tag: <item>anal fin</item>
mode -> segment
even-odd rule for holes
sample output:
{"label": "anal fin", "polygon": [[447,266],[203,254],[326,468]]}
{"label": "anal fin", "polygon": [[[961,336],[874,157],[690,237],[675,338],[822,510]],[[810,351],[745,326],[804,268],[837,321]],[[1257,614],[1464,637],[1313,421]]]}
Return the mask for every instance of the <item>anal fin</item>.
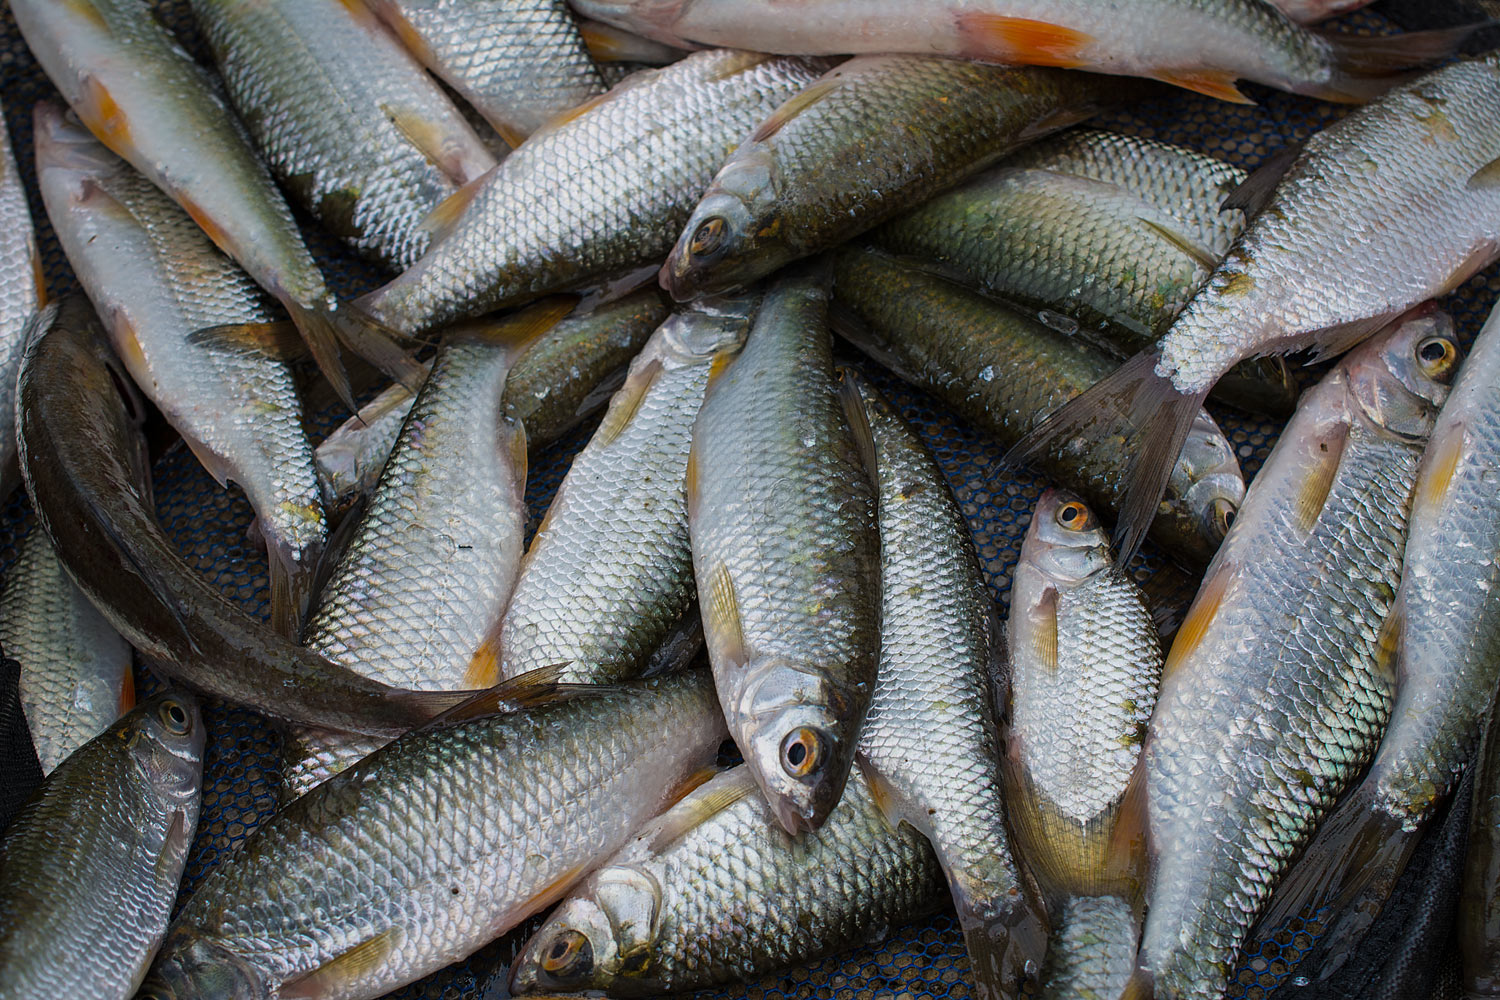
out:
{"label": "anal fin", "polygon": [[317,1000],[332,995],[342,995],[348,992],[349,986],[367,978],[384,964],[404,939],[404,933],[399,927],[391,927],[348,949],[317,968],[287,981],[282,984],[278,993],[279,1000]]}
{"label": "anal fin", "polygon": [[1252,106],[1255,102],[1245,95],[1237,86],[1237,77],[1233,72],[1206,69],[1182,70],[1160,69],[1153,74],[1155,79],[1226,102]]}
{"label": "anal fin", "polygon": [[1057,23],[1040,20],[973,11],[956,14],[956,24],[964,54],[970,57],[990,61],[1070,68],[1080,68],[1091,64],[1084,52],[1097,40],[1092,35]]}

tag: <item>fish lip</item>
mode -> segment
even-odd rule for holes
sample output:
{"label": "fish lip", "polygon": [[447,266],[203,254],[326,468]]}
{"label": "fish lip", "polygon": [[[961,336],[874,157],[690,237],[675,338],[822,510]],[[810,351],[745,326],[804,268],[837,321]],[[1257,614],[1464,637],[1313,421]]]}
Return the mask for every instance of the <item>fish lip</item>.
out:
{"label": "fish lip", "polygon": [[792,802],[784,797],[778,796],[772,804],[773,809],[780,824],[788,833],[794,836],[814,831],[820,825],[822,817],[818,817],[816,806],[810,805],[804,809],[800,809]]}

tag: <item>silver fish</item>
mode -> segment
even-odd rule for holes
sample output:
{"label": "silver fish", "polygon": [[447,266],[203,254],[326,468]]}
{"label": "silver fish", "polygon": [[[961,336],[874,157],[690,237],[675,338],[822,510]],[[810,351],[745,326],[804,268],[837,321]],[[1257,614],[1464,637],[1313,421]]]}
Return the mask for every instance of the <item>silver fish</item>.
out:
{"label": "silver fish", "polygon": [[744,765],[711,779],[638,833],[634,840],[574,889],[533,936],[512,966],[510,986],[512,993],[605,990],[611,995],[652,995],[738,983],[854,945],[935,911],[945,900],[941,870],[926,840],[909,826],[890,827],[861,773],[852,774],[839,804],[821,829],[792,838],[782,828]]}
{"label": "silver fish", "polygon": [[366,0],[373,11],[393,29],[410,51],[481,113],[510,146],[515,147],[552,118],[604,92],[606,88],[564,0]]}
{"label": "silver fish", "polygon": [[561,702],[545,687],[528,695],[530,710],[459,719],[408,734],[290,805],[259,827],[231,862],[209,873],[175,919],[141,996],[164,1000],[214,996],[228,1000],[259,1000],[268,996],[356,1000],[377,997],[469,954],[561,896],[573,882],[617,851],[641,825],[680,795],[689,777],[712,762],[725,733],[708,674],[700,670],[621,688],[588,688]]}
{"label": "silver fish", "polygon": [[17,0],[10,6],[27,44],[56,87],[95,137],[180,204],[211,239],[285,306],[323,372],[352,410],[353,400],[338,352],[341,343],[398,378],[413,380],[416,372],[401,348],[360,310],[335,300],[304,243],[287,204],[250,147],[241,126],[219,92],[219,83],[188,55],[142,0]]}
{"label": "silver fish", "polygon": [[828,292],[817,275],[795,274],[782,278],[765,293],[755,324],[739,357],[715,370],[694,427],[686,481],[693,564],[706,642],[725,718],[746,761],[787,832],[818,828],[836,803],[854,758],[857,739],[874,690],[879,650],[879,540],[871,473],[845,413],[857,414],[857,398],[835,389],[831,338],[826,323]]}
{"label": "silver fish", "polygon": [[15,389],[28,322],[46,300],[41,261],[24,186],[13,155],[3,112],[0,108],[0,218],[4,223],[4,232],[0,234],[0,315],[0,499],[9,496],[21,482],[16,462]]}
{"label": "silver fish", "polygon": [[1308,393],[1249,490],[1167,658],[1145,753],[1145,790],[1154,867],[1135,983],[1164,998],[1218,998],[1252,922],[1291,860],[1374,753],[1394,699],[1396,636],[1386,624],[1399,579],[1411,497],[1421,454],[1460,355],[1446,314],[1427,313],[1400,323],[1354,352]]}
{"label": "silver fish", "polygon": [[1157,694],[1163,655],[1151,614],[1139,589],[1112,559],[1107,536],[1093,512],[1073,494],[1050,489],[1038,500],[1013,575],[1008,626],[1009,662],[1008,728],[1003,769],[1007,805],[1018,849],[1039,882],[1055,922],[1042,978],[1043,996],[1059,998],[1118,997],[1132,975],[1145,873],[1142,814],[1137,801],[1126,798]]}
{"label": "silver fish", "polygon": [[[231,480],[247,494],[267,546],[273,627],[295,637],[311,595],[312,579],[324,546],[327,527],[310,444],[302,427],[303,409],[290,366],[261,352],[252,336],[278,316],[273,303],[173,201],[50,104],[40,104],[35,117],[39,183],[53,227],[131,377],[181,435],[200,462],[221,485]],[[220,325],[237,328],[224,339],[205,340],[195,332]]]}
{"label": "silver fish", "polygon": [[44,531],[32,530],[18,545],[15,560],[8,570],[0,597],[0,649],[21,664],[19,688],[21,703],[43,773],[50,773],[70,754],[104,730],[135,703],[131,648],[67,577]]}
{"label": "silver fish", "polygon": [[757,296],[706,301],[673,315],[650,337],[589,443],[577,454],[527,552],[505,615],[479,655],[493,655],[505,677],[563,663],[562,680],[594,684],[636,675],[691,611],[695,594],[684,482],[693,432],[712,366],[728,363],[743,345],[758,303]]}
{"label": "silver fish", "polygon": [[1322,356],[1345,351],[1422,301],[1450,292],[1500,255],[1500,53],[1450,65],[1402,85],[1308,140],[1302,150],[1274,159],[1246,181],[1229,204],[1246,208],[1254,218],[1207,282],[1153,349],[1139,355],[1051,417],[1013,451],[1010,460],[1024,459],[1088,426],[1091,434],[1125,437],[1138,456],[1117,531],[1125,556],[1133,553],[1156,505],[1192,416],[1218,378],[1243,358],[1315,348]]}
{"label": "silver fish", "polygon": [[574,110],[531,137],[471,192],[474,200],[416,265],[361,301],[377,318],[402,331],[414,331],[658,263],[667,253],[710,177],[747,131],[823,72],[826,62],[726,50],[699,52],[667,67],[633,75],[628,83]]}
{"label": "silver fish", "polygon": [[198,707],[190,696],[171,692],[140,705],[74,753],[51,774],[9,826],[0,845],[0,995],[10,1000],[56,997],[125,1000],[134,994],[164,936],[198,819],[205,733]]}
{"label": "silver fish", "polygon": [[[1494,486],[1500,478],[1500,313],[1492,313],[1467,357],[1437,419],[1419,470],[1411,511],[1400,586],[1386,632],[1395,645],[1396,697],[1380,747],[1361,784],[1340,802],[1279,889],[1261,924],[1272,929],[1301,910],[1331,908],[1307,965],[1325,977],[1342,965],[1383,905],[1441,804],[1450,796],[1475,751],[1489,701],[1500,679],[1500,607],[1491,596],[1500,584],[1500,499]],[[1429,348],[1434,354],[1448,345],[1435,341]]]}
{"label": "silver fish", "polygon": [[189,0],[233,102],[273,175],[322,225],[361,252],[397,271],[411,265],[427,248],[430,235],[421,224],[445,198],[494,167],[496,161],[453,104],[417,61],[362,6],[334,0]]}

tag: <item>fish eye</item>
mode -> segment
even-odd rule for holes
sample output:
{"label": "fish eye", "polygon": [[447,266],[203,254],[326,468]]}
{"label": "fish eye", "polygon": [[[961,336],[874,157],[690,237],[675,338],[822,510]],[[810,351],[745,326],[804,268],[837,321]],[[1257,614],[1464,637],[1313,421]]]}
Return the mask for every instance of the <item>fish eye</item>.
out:
{"label": "fish eye", "polygon": [[801,778],[807,777],[821,769],[825,762],[825,739],[817,730],[807,727],[800,727],[787,734],[781,745],[781,763],[784,771],[792,777]]}
{"label": "fish eye", "polygon": [[1092,517],[1087,507],[1078,501],[1070,501],[1060,506],[1055,516],[1058,524],[1070,530],[1083,531],[1092,527]]}
{"label": "fish eye", "polygon": [[1430,337],[1420,341],[1416,349],[1416,357],[1424,373],[1431,377],[1440,378],[1448,374],[1457,358],[1457,348],[1452,341],[1444,337]]}
{"label": "fish eye", "polygon": [[550,975],[562,978],[574,978],[586,975],[592,971],[593,963],[592,947],[586,935],[579,931],[570,929],[559,932],[543,956],[541,964],[543,971]]}
{"label": "fish eye", "polygon": [[1214,534],[1220,540],[1227,535],[1234,522],[1237,512],[1236,504],[1223,497],[1214,499],[1210,507],[1210,523]]}
{"label": "fish eye", "polygon": [[181,704],[173,700],[167,700],[161,704],[157,712],[158,718],[171,734],[179,736],[186,735],[189,729],[190,715]]}
{"label": "fish eye", "polygon": [[696,230],[689,245],[689,252],[695,256],[711,255],[721,247],[727,230],[726,222],[723,217],[714,216],[704,221]]}

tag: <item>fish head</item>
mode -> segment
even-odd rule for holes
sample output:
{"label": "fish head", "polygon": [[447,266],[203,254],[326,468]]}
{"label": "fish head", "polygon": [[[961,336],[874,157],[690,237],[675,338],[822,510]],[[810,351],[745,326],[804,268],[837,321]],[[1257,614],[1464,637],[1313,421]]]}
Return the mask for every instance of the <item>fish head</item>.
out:
{"label": "fish head", "polygon": [[1405,316],[1348,357],[1343,363],[1350,396],[1365,418],[1377,427],[1399,436],[1420,437],[1428,431],[1437,408],[1442,405],[1463,358],[1451,316],[1433,306],[1423,306]]}
{"label": "fish head", "polygon": [[544,991],[602,989],[614,992],[655,992],[649,978],[654,944],[659,933],[662,904],[661,887],[651,873],[631,865],[619,865],[601,870],[587,882],[585,889],[562,903],[543,927],[527,943],[512,967],[510,990],[515,994]]}
{"label": "fish head", "polygon": [[194,928],[175,928],[169,935],[134,1000],[271,1000],[272,993],[264,978],[245,960],[222,945],[202,937]]}
{"label": "fish head", "polygon": [[170,802],[186,802],[195,799],[200,788],[205,738],[205,728],[197,701],[185,692],[173,691],[154,698],[135,709],[136,717],[133,724],[121,732],[134,761],[150,787]]}
{"label": "fish head", "polygon": [[94,192],[93,181],[118,174],[124,166],[124,162],[100,143],[83,125],[72,111],[57,103],[45,100],[37,103],[33,113],[34,141],[39,178],[45,182],[61,179],[66,183],[70,201],[75,204],[86,200]]}
{"label": "fish head", "polygon": [[1206,412],[1200,411],[1189,432],[1169,481],[1169,492],[1180,499],[1193,523],[1211,546],[1217,546],[1226,536],[1246,492],[1243,474],[1232,447],[1218,426]]}
{"label": "fish head", "polygon": [[1045,491],[1038,502],[1022,546],[1020,563],[1043,576],[1054,586],[1071,587],[1113,566],[1108,535],[1092,511],[1077,495],[1065,490],[1052,488]]}
{"label": "fish head", "polygon": [[818,666],[769,656],[752,658],[743,669],[746,682],[729,715],[730,729],[754,777],[784,829],[792,834],[819,828],[840,799],[852,760],[861,718],[856,707],[869,701],[855,697]]}
{"label": "fish head", "polygon": [[695,209],[661,271],[660,282],[673,298],[682,301],[746,286],[799,256],[784,242],[784,228],[776,214],[780,184],[776,164],[768,149],[747,145],[720,172]]}

